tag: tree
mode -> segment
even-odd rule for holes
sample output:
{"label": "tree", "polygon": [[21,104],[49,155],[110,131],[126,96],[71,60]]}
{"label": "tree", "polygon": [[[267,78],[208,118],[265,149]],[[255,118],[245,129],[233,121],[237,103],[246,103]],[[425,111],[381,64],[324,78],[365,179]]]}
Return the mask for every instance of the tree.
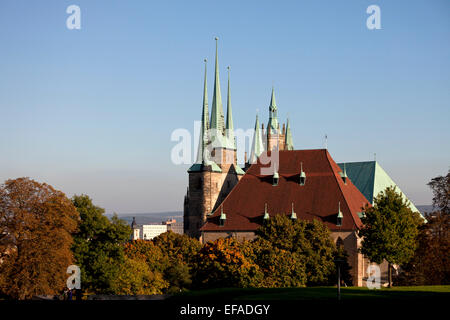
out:
{"label": "tree", "polygon": [[138,260],[142,260],[146,262],[149,266],[150,270],[158,272],[163,273],[165,269],[169,266],[169,257],[163,253],[163,251],[151,241],[141,240],[134,240],[129,242],[124,245],[125,250],[125,254],[128,258]]}
{"label": "tree", "polygon": [[124,262],[124,249],[123,244],[130,239],[131,232],[131,228],[121,220],[114,216],[111,221],[104,215],[104,209],[94,205],[91,199],[86,195],[75,195],[72,200],[80,215],[79,231],[74,235],[74,242],[72,249],[76,260],[81,270],[81,281],[82,289],[95,293],[113,293],[112,283],[118,276],[121,270],[121,266]]}
{"label": "tree", "polygon": [[7,180],[0,188],[0,292],[16,299],[30,299],[33,295],[46,294],[56,294],[64,288],[68,276],[66,272],[68,266],[74,262],[70,248],[73,241],[71,234],[76,230],[78,214],[72,203],[63,193],[44,183],[40,183],[28,178],[19,178],[14,180]]}
{"label": "tree", "polygon": [[375,198],[373,207],[365,207],[365,215],[362,219],[364,226],[358,233],[362,237],[361,252],[369,258],[373,262],[380,264],[385,260],[388,262],[389,288],[392,285],[391,264],[405,264],[409,262],[413,255],[417,247],[417,238],[422,220],[419,213],[411,211],[406,200],[403,200],[401,193],[397,192],[395,187],[388,187]]}
{"label": "tree", "polygon": [[276,248],[298,254],[299,257],[305,265],[308,285],[318,285],[327,283],[329,278],[334,271],[334,257],[335,245],[331,239],[328,228],[321,222],[317,220],[310,221],[300,220],[291,220],[287,215],[275,215],[257,230],[256,234],[262,239],[269,241]]}
{"label": "tree", "polygon": [[196,269],[196,273],[194,278],[195,286],[199,288],[238,287],[242,288],[249,287],[258,287],[262,278],[262,274],[257,265],[243,254],[242,249],[244,245],[231,237],[225,239],[218,239],[213,242],[209,242],[204,245],[197,256]]}
{"label": "tree", "polygon": [[168,291],[172,293],[182,290],[190,288],[192,281],[192,271],[195,266],[195,262],[196,256],[201,248],[201,243],[197,240],[186,235],[182,235],[169,231],[160,235],[153,239],[153,243],[160,248],[164,256],[168,258],[168,263],[167,268],[164,269],[164,277],[170,284]]}
{"label": "tree", "polygon": [[132,259],[128,257],[125,257],[124,263],[121,264],[118,275],[112,282],[111,289],[114,294],[125,295],[143,295],[162,294],[164,289],[168,287],[169,283],[164,280],[162,273],[156,271],[152,271],[147,263],[144,259]]}
{"label": "tree", "polygon": [[283,287],[298,287],[305,286],[307,280],[304,260],[297,252],[293,252],[275,247],[269,241],[259,238],[252,242],[249,242],[246,249],[244,249],[244,254],[255,262],[258,266],[263,274],[263,277],[259,286],[268,288]]}
{"label": "tree", "polygon": [[420,229],[418,246],[413,258],[402,270],[396,282],[402,285],[443,285],[450,284],[450,260],[449,262],[450,243],[450,170],[447,175],[434,178],[428,184],[433,192],[433,203],[434,211],[425,214],[427,221]]}

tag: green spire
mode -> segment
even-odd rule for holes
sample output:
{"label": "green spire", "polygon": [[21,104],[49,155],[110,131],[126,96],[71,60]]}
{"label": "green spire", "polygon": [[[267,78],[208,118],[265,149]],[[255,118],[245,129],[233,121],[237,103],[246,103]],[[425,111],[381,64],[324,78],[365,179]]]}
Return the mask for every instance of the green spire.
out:
{"label": "green spire", "polygon": [[256,115],[255,129],[250,157],[250,163],[256,163],[257,160],[264,150],[264,148],[261,131],[260,130],[258,115]]}
{"label": "green spire", "polygon": [[202,114],[201,127],[200,138],[199,142],[197,159],[196,163],[200,163],[200,164],[205,162],[204,155],[204,151],[208,142],[209,116],[208,106],[207,83],[207,59],[204,59],[205,65],[204,87],[203,96],[203,103]]}
{"label": "green spire", "polygon": [[224,119],[222,103],[220,87],[219,73],[218,56],[218,38],[216,37],[216,46],[215,69],[215,77],[213,97],[212,105],[211,118],[210,128],[215,129],[219,132],[223,134],[224,130]]}
{"label": "green spire", "polygon": [[292,135],[290,127],[289,117],[287,120],[287,125],[285,139],[285,150],[294,150]]}
{"label": "green spire", "polygon": [[227,102],[227,109],[226,130],[226,136],[228,144],[228,147],[232,149],[236,149],[236,146],[234,134],[234,129],[232,117],[231,97],[230,96],[230,68],[229,66],[227,67],[228,73],[228,81]]}
{"label": "green spire", "polygon": [[272,110],[276,111],[277,109],[275,97],[274,91],[274,87],[272,87],[272,92],[270,105],[269,107],[271,112]]}
{"label": "green spire", "polygon": [[274,88],[272,86],[271,102],[270,100],[269,111],[269,121],[267,129],[267,133],[269,134],[275,133],[279,133],[279,126],[277,116],[277,108],[275,98]]}

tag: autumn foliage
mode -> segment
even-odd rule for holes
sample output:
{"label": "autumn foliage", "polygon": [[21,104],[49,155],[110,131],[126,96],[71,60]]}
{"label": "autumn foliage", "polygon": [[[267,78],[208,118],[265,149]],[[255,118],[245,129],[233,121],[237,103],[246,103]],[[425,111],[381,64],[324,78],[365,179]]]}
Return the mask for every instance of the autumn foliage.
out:
{"label": "autumn foliage", "polygon": [[201,288],[232,287],[253,287],[257,286],[263,275],[258,266],[242,252],[243,244],[232,238],[220,239],[213,242],[209,242],[204,245],[197,256],[197,268],[195,277],[196,281],[196,287]]}
{"label": "autumn foliage", "polygon": [[71,234],[77,229],[78,214],[72,203],[63,193],[44,183],[39,183],[28,178],[20,178],[13,180],[7,180],[0,188],[0,292],[13,298],[20,299],[26,299],[38,294],[56,294],[66,286],[67,273],[67,267],[73,263],[73,259],[71,250],[72,240]]}

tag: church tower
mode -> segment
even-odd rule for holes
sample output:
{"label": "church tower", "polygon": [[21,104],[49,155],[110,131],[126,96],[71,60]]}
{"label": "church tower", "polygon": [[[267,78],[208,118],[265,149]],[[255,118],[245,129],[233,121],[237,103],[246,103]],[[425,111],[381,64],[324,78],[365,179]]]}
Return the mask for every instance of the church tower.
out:
{"label": "church tower", "polygon": [[209,119],[207,88],[207,68],[205,59],[205,71],[201,128],[200,137],[196,162],[189,169],[189,186],[184,201],[184,233],[192,237],[199,238],[201,234],[199,230],[206,221],[206,217],[218,207],[245,172],[237,164],[236,145],[232,115],[230,84],[230,71],[228,67],[227,113],[226,123],[223,111],[220,87],[218,56],[218,44],[216,39],[215,76],[211,115],[211,119]]}
{"label": "church tower", "polygon": [[267,147],[267,151],[271,151],[275,149],[281,150],[285,150],[285,137],[286,133],[284,123],[283,126],[283,130],[280,130],[280,125],[278,121],[277,112],[278,110],[276,104],[275,97],[274,88],[272,88],[272,92],[271,99],[269,107],[269,121],[267,127],[267,138],[266,143]]}

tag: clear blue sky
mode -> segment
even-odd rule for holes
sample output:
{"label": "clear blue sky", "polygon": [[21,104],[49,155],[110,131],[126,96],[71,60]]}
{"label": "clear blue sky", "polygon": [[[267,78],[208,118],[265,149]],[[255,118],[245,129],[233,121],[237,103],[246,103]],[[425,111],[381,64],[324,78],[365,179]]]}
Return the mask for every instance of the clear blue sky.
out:
{"label": "clear blue sky", "polygon": [[[253,128],[257,108],[262,121],[267,122],[271,86],[275,86],[280,119],[290,116],[295,147],[299,149],[322,148],[324,133],[328,134],[328,148],[336,162],[372,160],[375,152],[378,161],[416,205],[431,203],[431,194],[426,184],[434,176],[446,174],[450,163],[450,1],[362,1],[99,1],[43,1],[1,0],[0,5],[0,181],[25,175],[50,184],[69,195],[86,193],[109,212],[130,213],[181,210],[188,179],[185,165],[177,166],[170,162],[170,152],[175,143],[170,141],[171,132],[178,127],[192,130],[194,121],[201,118],[203,59],[208,58],[210,72],[213,67],[215,45],[214,36],[219,36],[222,95],[226,96],[226,66],[231,65],[233,114],[235,128]],[[71,3],[81,7],[81,30],[66,29],[67,8]],[[381,7],[381,30],[368,30],[366,9],[371,3]],[[211,100],[213,75],[211,71],[208,78]]]}

